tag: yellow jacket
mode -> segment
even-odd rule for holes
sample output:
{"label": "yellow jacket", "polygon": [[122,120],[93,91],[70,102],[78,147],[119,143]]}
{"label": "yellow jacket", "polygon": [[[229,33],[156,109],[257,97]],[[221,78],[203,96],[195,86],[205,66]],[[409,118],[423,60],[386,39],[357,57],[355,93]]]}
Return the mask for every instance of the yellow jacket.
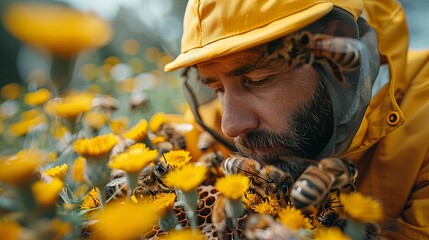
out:
{"label": "yellow jacket", "polygon": [[[381,224],[383,235],[391,239],[429,239],[429,122],[429,67],[429,51],[408,51],[408,30],[403,9],[395,0],[364,0],[366,20],[376,29],[379,43],[379,49],[383,60],[389,67],[390,80],[377,93],[372,99],[359,129],[347,151],[342,155],[356,162],[359,172],[357,183],[358,190],[364,194],[373,197],[381,202],[385,211],[386,221]],[[218,101],[214,101],[208,106],[201,107],[200,112],[206,124],[220,130],[221,107]],[[201,155],[195,148],[190,149],[194,156]],[[192,117],[189,111],[188,119]]]}
{"label": "yellow jacket", "polygon": [[408,51],[408,31],[405,20],[405,15],[400,5],[393,1],[366,0],[365,5],[367,20],[376,29],[378,36],[380,53],[384,56],[389,66],[390,80],[373,98],[365,114],[363,121],[348,150],[344,155],[356,161],[359,169],[358,190],[364,194],[373,196],[382,202],[387,220],[382,226],[386,237],[397,239],[429,239],[429,125],[427,121],[429,117],[429,51]]}

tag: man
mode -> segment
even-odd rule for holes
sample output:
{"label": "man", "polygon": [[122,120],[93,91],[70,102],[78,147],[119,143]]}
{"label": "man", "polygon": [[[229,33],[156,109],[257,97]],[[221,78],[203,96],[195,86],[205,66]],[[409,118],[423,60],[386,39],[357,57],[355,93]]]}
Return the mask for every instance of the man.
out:
{"label": "man", "polygon": [[[317,160],[331,156],[341,156],[354,161],[359,171],[357,182],[358,191],[380,200],[385,212],[386,220],[382,227],[384,236],[396,239],[429,239],[429,125],[425,122],[429,115],[429,80],[428,51],[416,52],[408,51],[408,38],[405,17],[400,5],[394,1],[329,0],[313,1],[292,0],[242,1],[207,1],[190,0],[185,15],[181,54],[164,68],[169,71],[185,67],[196,66],[199,82],[214,90],[221,105],[221,129],[224,135],[233,140],[239,152],[289,171],[293,168],[298,168],[295,178],[306,166],[300,158]],[[187,79],[185,87],[195,119],[202,127],[227,146],[234,148],[214,130],[218,126],[215,117],[206,116],[216,104],[212,102],[203,106],[195,92],[196,84]],[[387,74],[378,74],[380,65],[382,70]],[[364,10],[366,21],[361,15]]]}

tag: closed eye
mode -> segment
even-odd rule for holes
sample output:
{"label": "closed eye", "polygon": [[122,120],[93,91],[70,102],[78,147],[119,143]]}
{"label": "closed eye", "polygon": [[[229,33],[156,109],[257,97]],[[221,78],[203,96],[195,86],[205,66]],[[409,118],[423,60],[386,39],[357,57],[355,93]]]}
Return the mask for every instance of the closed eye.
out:
{"label": "closed eye", "polygon": [[245,83],[244,82],[245,87],[249,88],[256,87],[258,88],[268,86],[273,81],[273,77],[271,76],[269,76],[260,80],[252,80],[248,78],[246,78]]}

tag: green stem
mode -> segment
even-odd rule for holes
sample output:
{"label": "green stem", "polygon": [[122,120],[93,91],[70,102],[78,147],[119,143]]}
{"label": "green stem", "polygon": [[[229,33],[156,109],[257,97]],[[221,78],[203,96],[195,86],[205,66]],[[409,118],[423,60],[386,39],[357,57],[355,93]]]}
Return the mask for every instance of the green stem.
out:
{"label": "green stem", "polygon": [[110,179],[111,170],[110,169],[107,165],[108,160],[108,156],[103,156],[105,157],[100,157],[100,159],[93,159],[87,158],[87,166],[85,170],[86,177],[86,181],[87,179],[89,185],[93,187],[97,187],[98,189],[100,204],[103,207],[106,202],[106,196],[105,187],[109,181]]}
{"label": "green stem", "polygon": [[244,213],[244,208],[241,199],[234,200],[232,199],[227,198],[225,209],[226,212],[228,217],[234,219],[235,219],[243,215]]}
{"label": "green stem", "polygon": [[137,186],[138,178],[139,174],[137,173],[127,173],[126,176],[127,181],[129,189],[128,190],[127,195],[127,199],[130,199],[133,193],[133,191]]}
{"label": "green stem", "polygon": [[178,223],[178,221],[175,213],[173,209],[172,209],[168,211],[165,216],[163,216],[159,219],[159,223],[160,229],[166,232],[167,232],[175,228]]}
{"label": "green stem", "polygon": [[36,201],[32,192],[31,185],[16,189],[17,197],[19,200],[19,207],[22,211],[24,214],[24,218],[23,220],[24,226],[33,226],[36,222],[37,218],[37,205]]}
{"label": "green stem", "polygon": [[234,218],[232,220],[231,218],[232,229],[234,233],[234,239],[239,240],[240,240],[240,238],[237,231],[237,220],[238,219]]}
{"label": "green stem", "polygon": [[55,56],[52,60],[52,62],[50,70],[50,75],[52,82],[53,82],[60,93],[65,91],[69,85],[72,79],[73,67],[74,69],[75,61],[75,57],[60,58]]}
{"label": "green stem", "polygon": [[100,207],[103,208],[104,208],[106,201],[107,195],[106,197],[106,192],[104,188],[105,187],[99,187],[101,186],[97,187],[99,199],[100,201]]}
{"label": "green stem", "polygon": [[359,222],[349,218],[346,223],[345,230],[344,232],[353,240],[360,240],[364,238],[366,230],[366,224],[364,223]]}
{"label": "green stem", "polygon": [[179,199],[180,202],[180,199],[183,203],[183,207],[190,222],[191,228],[193,229],[197,229],[197,223],[196,216],[195,212],[197,207],[198,201],[198,193],[196,189],[193,189],[193,190],[186,192],[179,190],[175,191]]}

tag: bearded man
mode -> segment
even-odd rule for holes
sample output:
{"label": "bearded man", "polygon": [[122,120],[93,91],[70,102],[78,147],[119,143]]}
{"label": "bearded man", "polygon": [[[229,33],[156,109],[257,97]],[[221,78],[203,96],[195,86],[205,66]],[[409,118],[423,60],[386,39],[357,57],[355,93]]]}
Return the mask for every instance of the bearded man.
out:
{"label": "bearded man", "polygon": [[[429,51],[408,51],[408,40],[407,27],[403,10],[397,1],[326,0],[240,1],[189,0],[185,14],[181,54],[165,67],[166,72],[186,67],[185,91],[196,121],[200,126],[233,151],[237,149],[244,155],[277,166],[297,178],[307,166],[305,159],[318,160],[328,157],[342,157],[352,160],[358,168],[357,190],[371,196],[382,202],[388,224],[382,225],[383,236],[396,239],[429,239],[429,124],[425,123],[429,116]],[[216,100],[208,101],[206,87],[215,92]],[[189,75],[190,68],[196,70],[197,80],[193,80]]]}

